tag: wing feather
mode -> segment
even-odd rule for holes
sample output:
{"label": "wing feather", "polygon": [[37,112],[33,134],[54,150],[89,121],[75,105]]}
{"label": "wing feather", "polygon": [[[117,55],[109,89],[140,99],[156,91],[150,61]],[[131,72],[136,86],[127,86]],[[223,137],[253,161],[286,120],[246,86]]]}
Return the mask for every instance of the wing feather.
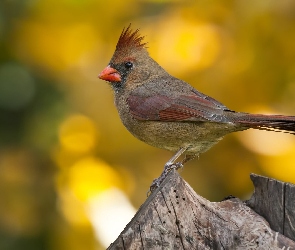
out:
{"label": "wing feather", "polygon": [[191,92],[191,95],[180,95],[177,97],[173,97],[161,94],[154,94],[150,96],[143,96],[139,93],[131,93],[127,101],[131,113],[136,119],[141,120],[168,121],[201,121],[224,122],[229,122],[225,116],[224,117],[223,111],[228,109],[220,103],[216,101],[212,98],[205,98],[208,97],[200,93]]}

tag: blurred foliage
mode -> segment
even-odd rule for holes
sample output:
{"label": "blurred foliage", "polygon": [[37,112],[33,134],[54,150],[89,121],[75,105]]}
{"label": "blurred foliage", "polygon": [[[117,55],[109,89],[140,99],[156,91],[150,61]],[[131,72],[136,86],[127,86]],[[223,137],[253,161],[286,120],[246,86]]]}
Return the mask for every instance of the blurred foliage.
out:
{"label": "blurred foliage", "polygon": [[[0,249],[74,249],[103,249],[122,230],[122,226],[108,238],[108,218],[115,217],[115,223],[125,216],[127,222],[134,211],[130,203],[137,209],[144,200],[151,181],[158,176],[171,153],[144,144],[131,136],[122,125],[114,106],[112,93],[107,83],[97,79],[97,75],[109,62],[122,28],[132,23],[133,28],[139,28],[147,41],[151,56],[173,75],[190,83],[196,88],[222,102],[231,109],[245,112],[295,114],[295,1],[228,1],[156,0],[150,1],[128,0],[99,1],[95,0],[42,0],[1,0],[0,5]],[[187,165],[181,174],[197,192],[211,200],[219,200],[230,194],[244,198],[248,198],[252,191],[249,174],[253,172],[295,183],[295,169],[294,162],[295,140],[293,135],[256,131],[247,131],[230,135],[209,151]]]}

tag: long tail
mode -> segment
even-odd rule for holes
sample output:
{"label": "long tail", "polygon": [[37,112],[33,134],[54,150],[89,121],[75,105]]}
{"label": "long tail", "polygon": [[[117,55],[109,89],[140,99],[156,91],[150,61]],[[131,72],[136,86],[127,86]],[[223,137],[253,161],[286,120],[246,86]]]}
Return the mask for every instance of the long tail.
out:
{"label": "long tail", "polygon": [[236,123],[240,124],[248,128],[252,128],[256,129],[272,131],[279,132],[283,132],[293,134],[295,134],[295,116],[273,115],[252,114],[244,113],[235,113],[236,115],[231,119]]}

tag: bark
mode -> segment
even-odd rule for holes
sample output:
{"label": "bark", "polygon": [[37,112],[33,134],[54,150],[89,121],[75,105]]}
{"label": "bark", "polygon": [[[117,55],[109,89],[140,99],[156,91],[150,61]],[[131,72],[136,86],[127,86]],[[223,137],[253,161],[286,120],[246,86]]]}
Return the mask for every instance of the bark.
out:
{"label": "bark", "polygon": [[255,192],[249,201],[243,202],[236,198],[231,198],[218,202],[211,202],[200,196],[180,177],[176,171],[171,171],[160,187],[152,193],[114,243],[109,246],[109,250],[126,249],[220,249],[295,249],[294,234],[294,228],[295,192],[294,185],[255,175],[250,175],[255,187]]}

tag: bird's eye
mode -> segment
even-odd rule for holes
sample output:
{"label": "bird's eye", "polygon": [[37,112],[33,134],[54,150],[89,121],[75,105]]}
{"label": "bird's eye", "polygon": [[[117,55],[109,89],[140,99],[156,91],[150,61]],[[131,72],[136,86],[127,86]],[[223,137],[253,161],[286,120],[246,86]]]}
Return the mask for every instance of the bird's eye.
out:
{"label": "bird's eye", "polygon": [[133,63],[128,61],[128,62],[125,63],[125,67],[128,69],[132,68],[133,64]]}

